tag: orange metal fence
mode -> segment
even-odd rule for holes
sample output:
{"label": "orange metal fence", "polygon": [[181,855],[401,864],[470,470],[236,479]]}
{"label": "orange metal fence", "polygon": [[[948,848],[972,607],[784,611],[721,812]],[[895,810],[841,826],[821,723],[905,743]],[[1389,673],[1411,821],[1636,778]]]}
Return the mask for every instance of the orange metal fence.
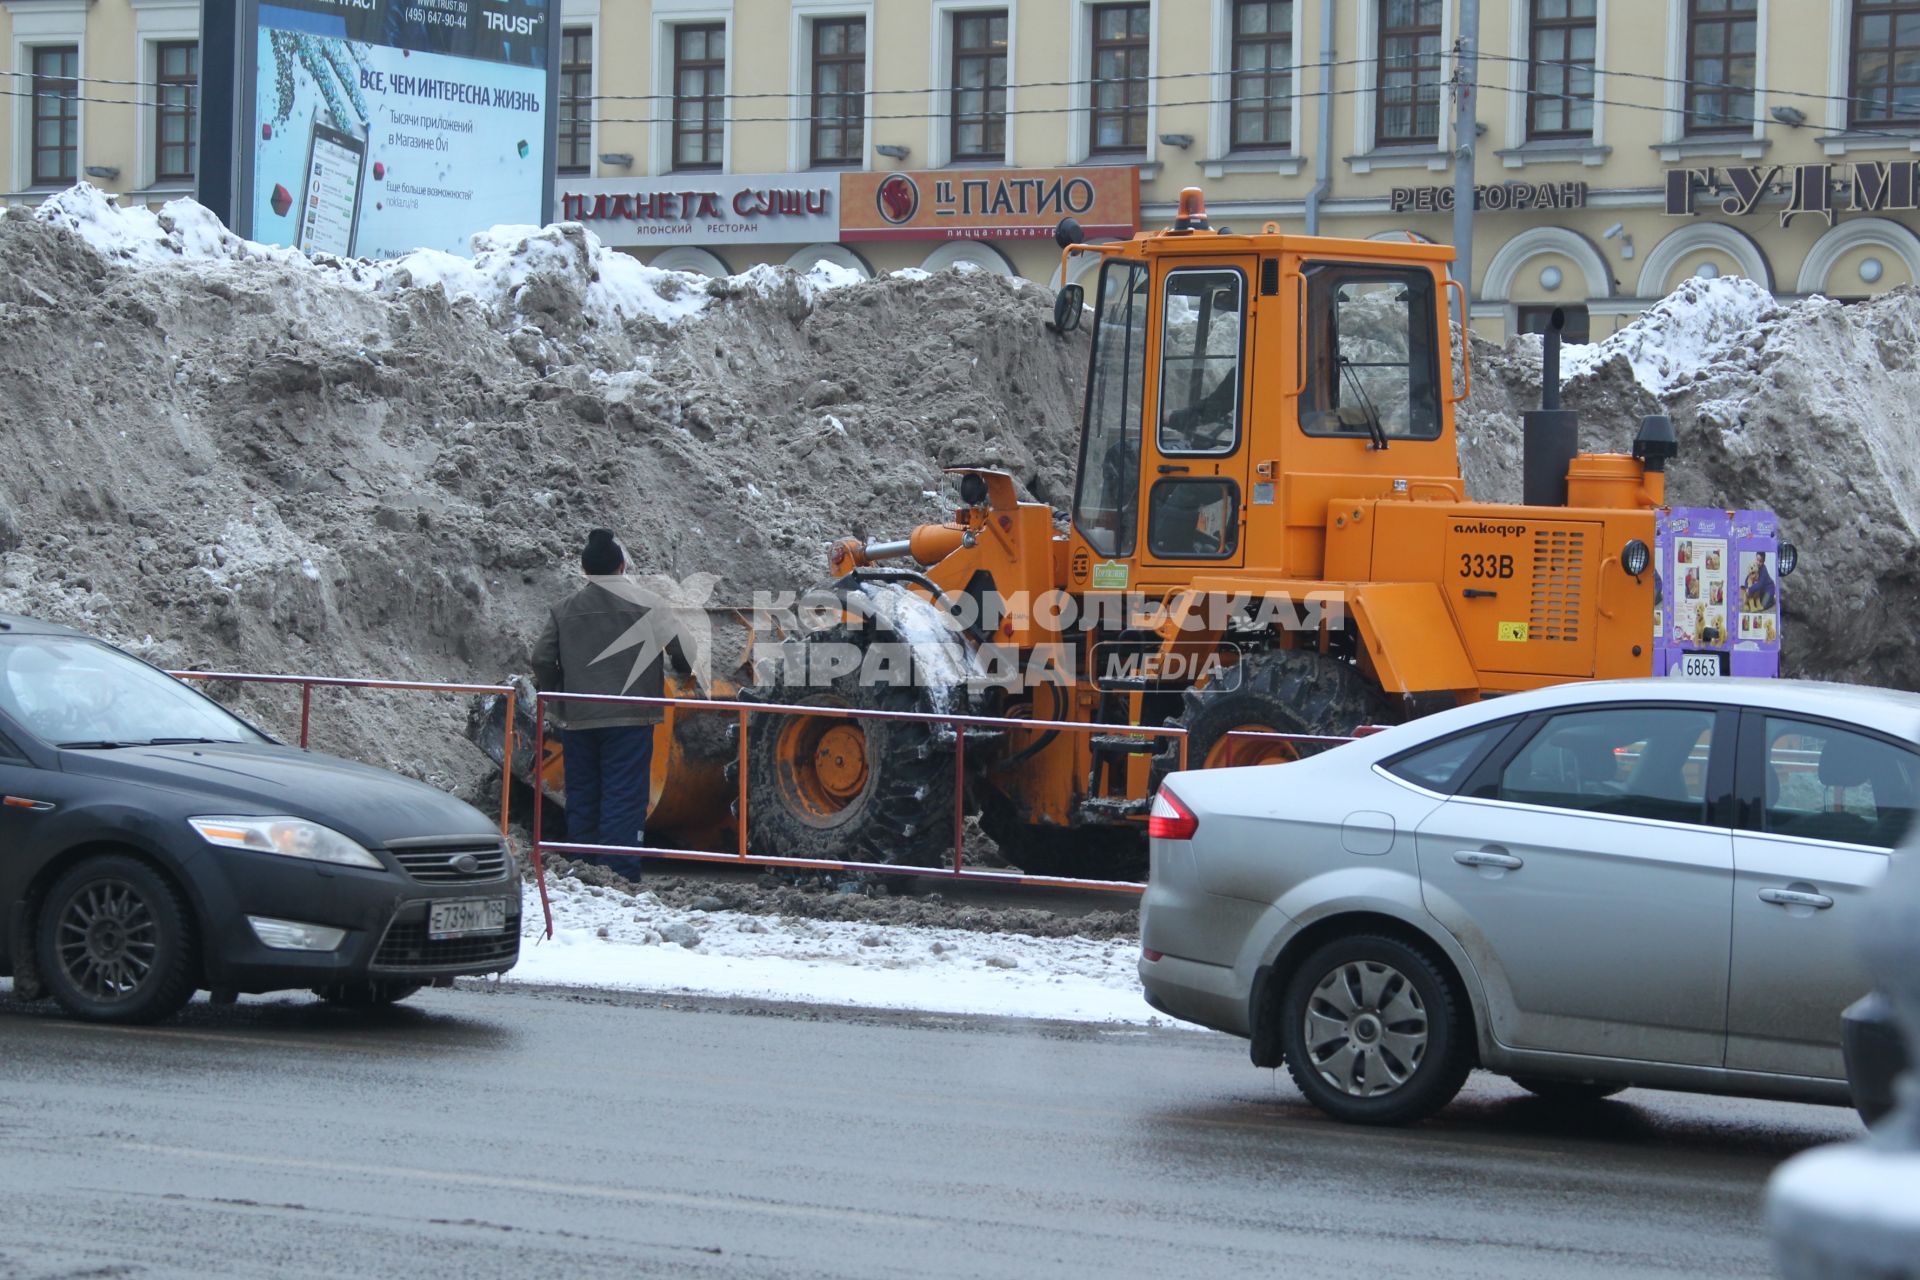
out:
{"label": "orange metal fence", "polygon": [[[1180,767],[1186,767],[1186,729],[1174,726],[1142,726],[986,717],[953,713],[887,711],[805,705],[665,697],[542,693],[535,698],[536,760],[545,758],[547,704],[571,701],[622,704],[730,714],[737,716],[738,814],[736,851],[728,853],[641,846],[586,845],[544,839],[542,788],[535,788],[532,855],[551,937],[551,911],[544,884],[544,852],[626,856],[812,870],[836,870],[937,877],[975,882],[1139,892],[1145,887],[1135,882],[1032,876],[1019,872],[969,869],[964,866],[966,727],[1116,734],[1176,740]],[[952,864],[938,867],[796,858],[752,853],[748,847],[748,745],[750,716],[772,714],[867,720],[909,721],[947,726],[953,731],[955,789]]]}
{"label": "orange metal fence", "polygon": [[207,682],[215,681],[300,686],[301,694],[298,744],[302,750],[309,749],[313,689],[318,688],[371,689],[485,695],[503,695],[505,699],[505,759],[510,763],[503,768],[499,820],[503,840],[508,835],[511,805],[511,768],[516,691],[510,686],[363,679],[313,676],[180,670],[168,673],[178,679]]}
{"label": "orange metal fence", "polygon": [[[614,703],[736,715],[739,783],[736,850],[730,853],[645,846],[590,845],[544,839],[544,786],[534,786],[533,836],[530,849],[548,936],[552,936],[552,912],[544,878],[544,854],[609,855],[810,870],[855,871],[944,878],[972,882],[1102,890],[1141,893],[1145,886],[1136,882],[1028,875],[1022,872],[970,869],[964,866],[966,727],[1122,735],[1175,740],[1180,770],[1188,767],[1188,734],[1185,728],[988,717],[954,713],[889,711],[711,699],[542,693],[535,699],[535,760],[545,759],[547,704],[571,701]],[[748,750],[751,715],[798,715],[859,720],[898,720],[943,725],[953,733],[955,790],[952,865],[929,866],[797,858],[753,853],[748,846]],[[504,697],[505,726],[499,823],[503,838],[509,833],[516,696],[513,686],[191,670],[169,672],[180,680],[298,686],[301,692],[298,746],[310,748],[313,691],[317,688],[392,690]],[[1231,731],[1226,738],[1333,746],[1353,739],[1326,735],[1295,735],[1255,731]],[[1377,726],[1361,726],[1355,737],[1378,731]]]}

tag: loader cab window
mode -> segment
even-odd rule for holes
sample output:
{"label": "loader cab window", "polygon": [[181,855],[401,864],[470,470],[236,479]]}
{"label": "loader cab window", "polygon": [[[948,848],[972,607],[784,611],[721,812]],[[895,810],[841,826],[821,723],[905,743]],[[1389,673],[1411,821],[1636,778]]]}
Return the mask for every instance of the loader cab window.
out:
{"label": "loader cab window", "polygon": [[1241,362],[1245,285],[1240,271],[1215,269],[1173,271],[1167,278],[1164,304],[1159,395],[1158,449],[1163,454],[1227,454],[1236,447],[1239,431],[1241,393]]}
{"label": "loader cab window", "polygon": [[1175,478],[1156,480],[1149,496],[1148,549],[1154,557],[1162,559],[1227,559],[1237,552],[1239,490],[1232,480],[1224,478]]}
{"label": "loader cab window", "polygon": [[1434,279],[1427,271],[1323,262],[1306,266],[1308,382],[1299,400],[1300,425],[1311,436],[1355,436],[1384,445],[1395,439],[1435,439],[1441,423]]}
{"label": "loader cab window", "polygon": [[1152,310],[1145,264],[1112,259],[1101,267],[1074,517],[1075,526],[1096,553],[1111,557],[1133,553],[1137,518],[1147,328]]}

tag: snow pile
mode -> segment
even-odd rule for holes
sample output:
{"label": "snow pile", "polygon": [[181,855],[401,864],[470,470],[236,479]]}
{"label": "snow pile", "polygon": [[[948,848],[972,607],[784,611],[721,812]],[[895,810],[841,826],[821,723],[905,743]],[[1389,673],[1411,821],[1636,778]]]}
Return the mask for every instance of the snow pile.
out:
{"label": "snow pile", "polygon": [[[1742,276],[1709,279],[1691,278],[1631,324],[1598,343],[1569,345],[1563,349],[1562,372],[1566,380],[1590,376],[1615,359],[1626,359],[1636,381],[1655,396],[1667,395],[1731,354],[1757,345],[1766,327],[1786,316],[1786,309],[1760,284]],[[1537,350],[1541,340],[1537,334],[1520,339]]]}
{"label": "snow pile", "polygon": [[1137,942],[837,921],[670,907],[650,893],[582,884],[577,878],[548,876],[555,935],[548,941],[535,897],[528,894],[521,960],[503,981],[683,993],[947,1013],[1152,1024],[1164,1022],[1146,1006],[1139,990]]}
{"label": "snow pile", "polygon": [[[830,539],[897,537],[952,508],[942,467],[962,462],[1001,465],[1043,500],[1069,493],[1086,336],[1048,334],[1051,294],[1037,286],[953,270],[858,282],[832,265],[803,274],[772,267],[726,281],[652,270],[574,226],[497,229],[478,238],[472,260],[419,252],[387,264],[315,259],[234,239],[192,202],[126,210],[84,185],[0,220],[0,419],[11,461],[0,477],[0,607],[82,627],[130,645],[161,665],[493,683],[525,664],[551,603],[578,586],[578,548],[589,527],[616,528],[640,571],[695,584],[718,574],[713,602],[747,604],[754,589],[801,590],[822,580]],[[315,745],[458,786],[478,787],[488,766],[464,736],[467,707],[455,698],[363,692],[315,699]],[[221,692],[271,729],[293,731],[299,700],[261,689]]]}
{"label": "snow pile", "polygon": [[727,279],[723,288],[724,292],[751,294],[770,299],[781,299],[793,294],[810,305],[825,294],[862,283],[863,277],[858,271],[823,259],[804,272],[769,264],[757,264]]}
{"label": "snow pile", "polygon": [[[1748,280],[1693,280],[1617,334],[1591,347],[1569,347],[1563,362],[1563,404],[1579,412],[1582,450],[1627,453],[1643,415],[1671,415],[1681,451],[1667,471],[1668,498],[1674,505],[1771,509],[1801,553],[1799,571],[1783,583],[1783,659],[1789,675],[1920,689],[1920,412],[1920,292],[1903,287],[1853,305],[1818,296],[1782,304]],[[1457,424],[1468,493],[1483,500],[1520,500],[1520,413],[1540,403],[1540,344],[1533,338],[1499,348],[1474,340],[1474,390],[1459,412]]]}
{"label": "snow pile", "polygon": [[248,242],[228,231],[211,212],[190,199],[169,200],[157,214],[143,205],[123,207],[104,191],[84,182],[51,197],[32,210],[22,208],[15,214],[75,232],[104,258],[115,262],[148,264],[184,260],[203,262],[247,259],[309,265],[298,251]]}
{"label": "snow pile", "polygon": [[435,250],[421,250],[390,263],[382,278],[386,287],[439,285],[450,297],[475,299],[502,317],[517,311],[523,293],[530,290],[556,292],[576,298],[596,322],[617,327],[623,321],[644,319],[670,325],[699,314],[711,300],[700,275],[651,269],[630,256],[606,248],[592,232],[574,223],[543,227],[497,227],[472,237],[473,257],[465,258]]}

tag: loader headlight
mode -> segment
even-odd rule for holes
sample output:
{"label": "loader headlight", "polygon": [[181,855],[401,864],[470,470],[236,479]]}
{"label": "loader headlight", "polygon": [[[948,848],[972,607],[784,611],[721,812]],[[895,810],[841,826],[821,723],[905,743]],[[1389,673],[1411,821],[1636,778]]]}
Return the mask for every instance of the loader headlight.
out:
{"label": "loader headlight", "polygon": [[1646,572],[1650,563],[1650,549],[1643,540],[1633,539],[1626,543],[1621,552],[1621,563],[1624,570],[1630,575],[1638,578]]}
{"label": "loader headlight", "polygon": [[1794,572],[1797,565],[1797,546],[1789,542],[1782,542],[1779,546],[1776,555],[1778,571],[1781,577],[1789,576]]}

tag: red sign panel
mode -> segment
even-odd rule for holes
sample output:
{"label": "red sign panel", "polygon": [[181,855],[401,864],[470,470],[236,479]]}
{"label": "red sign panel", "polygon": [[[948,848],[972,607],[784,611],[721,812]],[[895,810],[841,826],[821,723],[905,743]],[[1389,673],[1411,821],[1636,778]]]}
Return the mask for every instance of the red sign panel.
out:
{"label": "red sign panel", "polygon": [[841,240],[848,241],[966,239],[994,240],[1050,237],[1061,218],[1075,217],[1090,238],[1123,238],[1133,236],[1139,221],[1139,171],[1131,166],[1045,170],[968,170],[853,172],[842,174]]}

